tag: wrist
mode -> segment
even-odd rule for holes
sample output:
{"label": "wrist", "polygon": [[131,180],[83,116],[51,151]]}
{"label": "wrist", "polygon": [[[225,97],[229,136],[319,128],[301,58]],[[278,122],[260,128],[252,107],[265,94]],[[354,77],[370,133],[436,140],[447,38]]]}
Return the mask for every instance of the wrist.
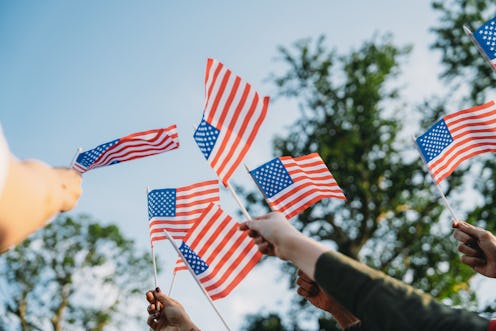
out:
{"label": "wrist", "polygon": [[293,263],[297,267],[314,280],[315,265],[318,259],[321,255],[329,250],[329,248],[314,240],[301,234],[300,236],[295,236],[288,240],[284,248],[286,259]]}
{"label": "wrist", "polygon": [[294,263],[294,257],[297,253],[297,250],[304,244],[305,238],[300,232],[296,232],[284,236],[284,240],[279,243],[276,248],[277,254],[278,257],[283,260],[287,260]]}

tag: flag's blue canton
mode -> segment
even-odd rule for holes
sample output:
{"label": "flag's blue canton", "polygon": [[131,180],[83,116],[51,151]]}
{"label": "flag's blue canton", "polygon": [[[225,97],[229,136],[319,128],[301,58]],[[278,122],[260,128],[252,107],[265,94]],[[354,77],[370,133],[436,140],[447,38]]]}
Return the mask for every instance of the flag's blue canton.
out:
{"label": "flag's blue canton", "polygon": [[[86,168],[90,167],[100,156],[102,154],[111,147],[119,142],[119,138],[115,140],[107,143],[102,144],[91,150],[79,154],[76,160],[77,163],[80,164]],[[118,161],[114,161],[110,164],[118,163]]]}
{"label": "flag's blue canton", "polygon": [[436,123],[425,133],[416,139],[418,145],[423,155],[426,162],[429,162],[441,153],[447,146],[453,142],[453,139],[446,125],[445,121],[442,119]]}
{"label": "flag's blue canton", "polygon": [[487,22],[478,29],[477,30],[474,35],[475,38],[490,60],[496,59],[496,17],[491,20]]}
{"label": "flag's blue canton", "polygon": [[192,269],[195,273],[197,275],[198,275],[204,272],[209,268],[208,264],[204,261],[192,250],[191,250],[189,246],[183,242],[179,248],[185,258]]}
{"label": "flag's blue canton", "polygon": [[148,195],[148,205],[149,219],[156,217],[174,217],[176,214],[176,189],[159,189],[150,191]]}
{"label": "flag's blue canton", "polygon": [[292,184],[293,184],[293,181],[282,163],[279,158],[275,158],[275,159],[251,171],[250,172],[268,199],[270,198]]}
{"label": "flag's blue canton", "polygon": [[206,159],[208,159],[219,135],[220,131],[216,128],[207,122],[203,118],[200,124],[194,134],[194,138],[201,151],[204,155]]}

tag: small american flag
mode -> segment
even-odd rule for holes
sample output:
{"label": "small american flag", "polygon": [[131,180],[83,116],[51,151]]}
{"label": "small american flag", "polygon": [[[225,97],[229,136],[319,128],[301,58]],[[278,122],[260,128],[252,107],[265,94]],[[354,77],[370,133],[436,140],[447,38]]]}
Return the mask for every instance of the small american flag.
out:
{"label": "small american flag", "polygon": [[148,206],[150,237],[152,242],[167,239],[163,230],[167,230],[174,239],[182,240],[188,231],[199,219],[204,209],[211,203],[220,203],[219,180],[209,180],[187,186],[176,188],[157,189],[151,190],[148,194]]}
{"label": "small american flag", "polygon": [[[187,234],[179,248],[183,255],[212,300],[220,299],[228,295],[242,280],[258,262],[262,256],[253,241],[245,231],[239,231],[239,223],[235,221],[217,205],[210,204],[201,215],[201,221],[196,223]],[[184,270],[186,266],[176,266],[175,271]]]}
{"label": "small american flag", "polygon": [[321,158],[317,153],[312,153],[308,155],[294,158],[288,156],[276,158],[249,172],[265,196],[267,201],[274,211],[282,212],[288,220],[307,208],[324,198],[329,198],[346,199],[342,191],[332,175]]}
{"label": "small american flag", "polygon": [[496,69],[496,17],[485,23],[475,31],[473,35],[475,39],[479,45],[481,50],[487,57],[491,65]]}
{"label": "small american flag", "polygon": [[205,77],[205,89],[206,99],[203,117],[194,134],[194,138],[202,153],[225,186],[233,173],[242,161],[255,138],[261,124],[265,118],[269,102],[269,97],[260,97],[250,84],[245,82],[233,73],[221,63],[216,60],[208,58]]}
{"label": "small american flag", "polygon": [[463,110],[447,115],[434,124],[428,131],[415,140],[423,157],[436,183],[439,183],[447,177],[464,161],[478,154],[496,151],[496,109],[494,100],[485,104],[468,109]]}
{"label": "small american flag", "polygon": [[95,168],[101,167],[161,153],[175,149],[179,146],[178,136],[175,125],[168,126],[170,127],[135,133],[100,145],[93,149],[80,153],[77,157],[73,167],[76,170],[82,173]]}

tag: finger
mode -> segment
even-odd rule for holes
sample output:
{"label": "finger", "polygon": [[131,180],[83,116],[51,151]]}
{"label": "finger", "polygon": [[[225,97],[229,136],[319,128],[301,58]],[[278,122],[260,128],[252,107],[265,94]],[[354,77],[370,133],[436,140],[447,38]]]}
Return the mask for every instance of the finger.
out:
{"label": "finger", "polygon": [[260,245],[264,243],[268,243],[267,242],[263,237],[257,237],[253,239],[253,240],[256,245]]}
{"label": "finger", "polygon": [[247,224],[245,223],[247,222],[244,222],[240,224],[239,229],[239,230],[244,231],[249,230],[249,228]]}
{"label": "finger", "polygon": [[309,297],[309,292],[301,287],[297,289],[297,294],[305,298]]}
{"label": "finger", "polygon": [[252,238],[260,237],[260,234],[256,231],[250,229],[248,232],[248,236]]}
{"label": "finger", "polygon": [[246,227],[252,231],[254,231],[258,232],[258,229],[259,221],[255,221],[257,220],[261,220],[264,219],[259,217],[255,220],[247,221],[243,223],[242,224],[246,226]]}
{"label": "finger", "polygon": [[147,291],[146,294],[146,300],[151,303],[154,303],[155,302],[155,298],[153,294],[153,291]]}
{"label": "finger", "polygon": [[271,218],[271,217],[273,213],[269,213],[267,214],[263,214],[265,215],[258,216],[253,219],[256,221],[266,220],[270,218]]}
{"label": "finger", "polygon": [[154,304],[150,304],[147,308],[148,313],[151,314],[155,314],[156,312],[155,306]]}
{"label": "finger", "polygon": [[296,283],[297,285],[306,289],[308,289],[316,284],[313,281],[301,278],[302,277],[299,277],[296,279]]}
{"label": "finger", "polygon": [[154,330],[155,330],[157,326],[157,322],[154,315],[150,315],[147,320],[147,324]]}
{"label": "finger", "polygon": [[478,239],[486,233],[486,231],[485,230],[478,227],[476,227],[466,222],[458,222],[458,224],[457,229],[469,235],[470,236]]}
{"label": "finger", "polygon": [[458,247],[458,251],[462,253],[467,256],[474,257],[480,257],[481,252],[480,249],[475,248],[472,246],[464,244],[459,244]]}
{"label": "finger", "polygon": [[316,296],[319,292],[319,288],[315,286],[310,286],[310,288],[306,288],[300,287],[297,289],[297,293],[302,296],[306,298],[311,298]]}
{"label": "finger", "polygon": [[300,269],[298,269],[297,273],[300,278],[309,282],[313,282],[313,280],[305,273]]}
{"label": "finger", "polygon": [[453,236],[456,240],[460,242],[465,243],[469,242],[473,240],[473,237],[468,234],[464,232],[460,229],[458,229],[453,232]]}
{"label": "finger", "polygon": [[258,246],[258,250],[262,253],[266,255],[275,255],[273,246],[269,243],[268,242],[264,242],[259,245]]}
{"label": "finger", "polygon": [[463,255],[461,258],[461,261],[465,264],[473,268],[482,266],[486,264],[486,260],[478,257],[472,257]]}

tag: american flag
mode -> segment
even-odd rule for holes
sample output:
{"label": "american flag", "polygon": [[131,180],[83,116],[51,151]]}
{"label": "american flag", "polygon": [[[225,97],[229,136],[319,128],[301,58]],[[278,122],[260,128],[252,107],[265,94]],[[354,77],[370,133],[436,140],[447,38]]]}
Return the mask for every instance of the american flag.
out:
{"label": "american flag", "polygon": [[439,183],[447,177],[464,161],[478,154],[496,151],[496,109],[494,100],[485,104],[453,113],[445,116],[437,122],[426,132],[415,140],[423,157],[436,183]]}
{"label": "american flag", "polygon": [[496,17],[484,23],[482,26],[477,29],[473,35],[479,46],[484,55],[485,54],[493,68],[496,68]]}
{"label": "american flag", "polygon": [[82,173],[92,169],[153,155],[176,149],[179,145],[178,136],[175,125],[168,126],[170,127],[135,133],[100,145],[93,149],[80,153],[77,157],[73,167],[76,170]]}
{"label": "american flag", "polygon": [[148,193],[148,206],[150,237],[152,242],[160,240],[167,239],[164,233],[166,229],[174,239],[182,240],[188,231],[199,219],[204,209],[211,203],[220,203],[219,180],[209,180],[187,186],[175,188],[158,189],[152,190]]}
{"label": "american flag", "polygon": [[329,198],[346,199],[344,194],[321,158],[317,153],[312,153],[305,156],[294,158],[287,156],[276,158],[249,172],[264,195],[272,210],[283,213],[288,220],[307,208],[324,198]]}
{"label": "american flag", "polygon": [[[258,250],[252,239],[248,236],[247,232],[239,230],[239,223],[235,221],[217,205],[210,204],[201,215],[201,221],[196,223],[187,234],[179,248],[183,255],[212,300],[220,299],[228,295],[242,280],[257,263],[261,259],[262,255]],[[186,266],[176,266],[175,271],[184,270]]]}
{"label": "american flag", "polygon": [[216,60],[209,58],[207,62],[205,78],[205,91],[206,97],[203,117],[194,134],[194,138],[202,153],[225,186],[233,173],[242,161],[255,138],[261,124],[265,118],[269,102],[269,97],[260,97],[250,84],[245,82],[233,73],[221,63]]}

